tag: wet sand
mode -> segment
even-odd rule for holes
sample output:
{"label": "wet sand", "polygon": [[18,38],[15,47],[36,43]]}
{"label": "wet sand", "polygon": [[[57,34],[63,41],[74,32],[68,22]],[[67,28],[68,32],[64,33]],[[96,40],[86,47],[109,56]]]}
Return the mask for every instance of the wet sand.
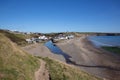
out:
{"label": "wet sand", "polygon": [[61,47],[61,50],[67,54],[71,56],[72,56],[71,61],[75,62],[76,67],[77,66],[84,71],[94,75],[101,78],[108,80],[120,80],[120,56],[117,56],[110,53],[100,48],[95,47],[86,37],[82,37],[78,38],[65,41],[61,43],[57,43],[57,47],[58,45],[60,49]]}

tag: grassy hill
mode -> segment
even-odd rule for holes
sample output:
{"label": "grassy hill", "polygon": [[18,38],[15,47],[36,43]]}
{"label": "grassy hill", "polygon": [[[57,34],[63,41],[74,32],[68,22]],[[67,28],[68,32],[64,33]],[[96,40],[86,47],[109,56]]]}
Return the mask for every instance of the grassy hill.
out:
{"label": "grassy hill", "polygon": [[37,59],[34,57],[26,53],[21,50],[9,39],[2,34],[0,32],[0,80],[34,80],[34,72],[38,67],[39,66],[38,59]]}
{"label": "grassy hill", "polygon": [[17,34],[11,33],[7,31],[3,30],[0,30],[0,34],[1,33],[7,37],[12,41],[18,45],[23,46],[26,44],[28,43],[25,41],[26,36],[22,34]]}

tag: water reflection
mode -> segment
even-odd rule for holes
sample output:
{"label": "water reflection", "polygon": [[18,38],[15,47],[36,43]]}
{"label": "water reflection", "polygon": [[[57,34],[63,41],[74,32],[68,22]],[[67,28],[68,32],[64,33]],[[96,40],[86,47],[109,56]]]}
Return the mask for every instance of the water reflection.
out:
{"label": "water reflection", "polygon": [[45,43],[45,45],[51,52],[55,54],[62,55],[65,59],[67,63],[74,63],[69,59],[72,57],[62,51],[58,46],[53,43],[51,42],[53,41],[49,41]]}

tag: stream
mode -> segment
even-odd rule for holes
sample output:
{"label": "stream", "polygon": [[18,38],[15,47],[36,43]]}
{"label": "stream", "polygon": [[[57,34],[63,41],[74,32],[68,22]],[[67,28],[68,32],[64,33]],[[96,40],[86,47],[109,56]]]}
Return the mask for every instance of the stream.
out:
{"label": "stream", "polygon": [[45,43],[45,45],[52,53],[56,54],[61,55],[65,58],[66,62],[67,63],[72,64],[76,64],[74,62],[69,59],[72,57],[62,51],[60,48],[51,41],[49,41]]}

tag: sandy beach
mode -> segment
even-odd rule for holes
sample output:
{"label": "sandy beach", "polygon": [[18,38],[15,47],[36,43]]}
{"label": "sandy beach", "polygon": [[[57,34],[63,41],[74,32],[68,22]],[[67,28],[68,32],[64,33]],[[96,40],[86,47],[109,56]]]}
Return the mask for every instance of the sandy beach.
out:
{"label": "sandy beach", "polygon": [[86,72],[87,72],[96,76],[102,78],[106,80],[120,80],[120,56],[117,56],[110,53],[94,46],[88,39],[85,38],[87,37],[81,37],[79,38],[78,38],[66,41],[62,43],[59,43],[57,44],[63,51],[64,52],[72,57],[71,60],[75,62],[76,62],[76,66],[81,67],[79,68]]}
{"label": "sandy beach", "polygon": [[28,46],[22,47],[22,49],[31,54],[35,56],[46,57],[48,57],[54,59],[59,60],[63,62],[65,62],[65,60],[63,56],[61,55],[53,54],[48,48],[43,45],[45,44],[33,44]]}
{"label": "sandy beach", "polygon": [[[67,40],[57,43],[56,44],[62,51],[72,57],[69,59],[74,62],[75,62],[75,66],[80,68],[82,70],[98,77],[102,78],[106,80],[119,80],[120,78],[120,57],[112,54],[108,52],[103,50],[100,48],[95,47],[84,35],[83,37]],[[61,55],[54,54],[46,47],[42,44],[32,44],[34,45],[30,45],[22,48],[24,49],[24,50],[33,55],[38,56],[44,57],[48,57],[65,62],[65,60],[63,56]]]}

